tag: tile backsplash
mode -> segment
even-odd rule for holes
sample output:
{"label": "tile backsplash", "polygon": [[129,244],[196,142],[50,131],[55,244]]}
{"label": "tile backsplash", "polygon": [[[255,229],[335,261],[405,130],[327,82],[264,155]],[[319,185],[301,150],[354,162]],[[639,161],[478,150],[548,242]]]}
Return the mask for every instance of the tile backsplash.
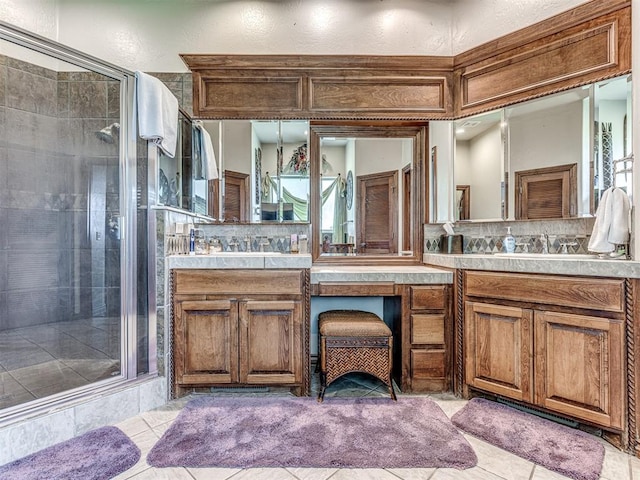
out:
{"label": "tile backsplash", "polygon": [[[457,222],[454,226],[455,233],[463,235],[463,254],[487,254],[503,252],[503,241],[509,226],[516,239],[516,252],[542,253],[546,235],[548,239],[548,253],[565,253],[564,248],[568,254],[579,254],[588,253],[587,248],[595,217],[571,219],[527,221],[477,222]],[[442,224],[427,224],[424,228],[425,253],[440,253],[440,236],[445,233]]]}

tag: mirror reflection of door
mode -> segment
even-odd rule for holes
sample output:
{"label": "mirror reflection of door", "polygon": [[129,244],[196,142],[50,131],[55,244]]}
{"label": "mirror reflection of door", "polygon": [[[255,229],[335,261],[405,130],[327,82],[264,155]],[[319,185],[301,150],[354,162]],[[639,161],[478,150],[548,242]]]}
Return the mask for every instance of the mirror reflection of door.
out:
{"label": "mirror reflection of door", "polygon": [[358,196],[356,217],[359,219],[357,232],[358,244],[358,251],[363,254],[390,254],[397,253],[398,249],[397,221],[398,203],[397,189],[398,171],[389,171],[357,177],[357,188]]}
{"label": "mirror reflection of door", "polygon": [[515,172],[516,194],[516,219],[535,219],[568,218],[576,215],[577,201],[577,182],[576,178],[577,164],[559,166]]}
{"label": "mirror reflection of door", "polygon": [[470,220],[470,185],[456,185],[456,220]]}
{"label": "mirror reflection of door", "polygon": [[224,220],[232,222],[248,222],[250,213],[250,175],[245,173],[236,172],[229,170],[225,170],[224,175],[224,183],[225,187],[224,192]]}

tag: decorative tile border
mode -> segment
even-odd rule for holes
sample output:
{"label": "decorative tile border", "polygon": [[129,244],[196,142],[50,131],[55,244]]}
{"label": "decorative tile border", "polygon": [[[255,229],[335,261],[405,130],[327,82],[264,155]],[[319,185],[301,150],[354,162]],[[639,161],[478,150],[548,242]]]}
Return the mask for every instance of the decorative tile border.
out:
{"label": "decorative tile border", "polygon": [[[543,251],[544,234],[548,236],[548,253],[563,253],[566,244],[566,254],[581,254],[588,253],[587,247],[595,218],[580,218],[563,220],[492,222],[459,222],[454,225],[455,232],[463,235],[463,253],[468,254],[490,254],[504,251],[503,240],[509,225],[516,240],[516,252],[539,253]],[[424,247],[425,253],[440,253],[440,236],[445,233],[441,224],[426,224],[424,228],[425,243]]]}

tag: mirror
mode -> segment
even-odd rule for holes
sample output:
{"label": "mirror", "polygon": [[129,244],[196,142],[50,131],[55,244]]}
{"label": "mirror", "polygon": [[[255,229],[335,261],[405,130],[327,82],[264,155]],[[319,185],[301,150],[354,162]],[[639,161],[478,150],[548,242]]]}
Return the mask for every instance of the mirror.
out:
{"label": "mirror", "polygon": [[[193,143],[194,139],[193,133],[194,129],[192,120],[184,111],[180,110],[178,120],[178,135],[175,154],[173,158],[167,156],[162,150],[158,148],[157,203],[161,205],[179,208],[202,215],[207,215],[207,184],[201,162],[198,147]],[[116,139],[119,134],[119,124],[113,124],[100,132],[103,136],[108,135]]]}
{"label": "mirror", "polygon": [[345,256],[370,260],[374,257],[382,261],[402,259],[414,261],[421,258],[421,226],[424,221],[422,202],[426,125],[411,126],[311,125],[310,150],[313,167],[311,181],[312,222],[314,235],[313,250],[314,261],[344,260]]}
{"label": "mirror", "polygon": [[[438,221],[454,220],[520,220],[544,218],[567,218],[594,215],[601,192],[614,184],[627,187],[630,181],[630,175],[613,175],[618,160],[631,154],[631,77],[627,75],[547,96],[494,111],[454,121],[454,141],[453,181],[438,170],[438,185],[452,183],[455,194],[451,200],[438,193],[437,205],[451,205],[446,215],[438,215]],[[466,218],[461,213],[465,206],[469,214]],[[451,196],[447,189],[442,190]]]}
{"label": "mirror", "polygon": [[309,122],[305,120],[233,120],[211,121],[207,120],[201,122],[210,134],[221,174],[219,179],[210,181],[210,197],[208,214],[219,221],[235,223],[309,222],[309,171],[308,140]]}

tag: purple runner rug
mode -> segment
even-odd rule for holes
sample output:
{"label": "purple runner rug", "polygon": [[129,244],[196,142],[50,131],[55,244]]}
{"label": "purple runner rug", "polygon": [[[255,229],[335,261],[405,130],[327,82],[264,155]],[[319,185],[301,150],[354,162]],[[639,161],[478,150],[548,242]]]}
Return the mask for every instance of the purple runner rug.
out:
{"label": "purple runner rug", "polygon": [[496,446],[551,470],[577,480],[597,480],[600,474],[604,457],[604,447],[597,438],[586,433],[498,403],[481,398],[473,398],[459,411],[453,415],[452,420],[454,424],[464,431]]}
{"label": "purple runner rug", "polygon": [[470,445],[438,406],[427,397],[399,398],[397,402],[384,398],[334,398],[319,404],[315,398],[264,397],[260,398],[203,397],[190,401],[147,456],[147,464],[156,467],[233,467],[237,468],[272,467],[398,468],[441,467],[464,469],[477,465],[477,458]]}
{"label": "purple runner rug", "polygon": [[127,470],[139,461],[141,454],[139,449],[119,428],[110,426],[96,429],[64,442],[52,446],[0,467],[0,479],[5,480],[44,479],[49,480],[105,480],[110,479]]}

